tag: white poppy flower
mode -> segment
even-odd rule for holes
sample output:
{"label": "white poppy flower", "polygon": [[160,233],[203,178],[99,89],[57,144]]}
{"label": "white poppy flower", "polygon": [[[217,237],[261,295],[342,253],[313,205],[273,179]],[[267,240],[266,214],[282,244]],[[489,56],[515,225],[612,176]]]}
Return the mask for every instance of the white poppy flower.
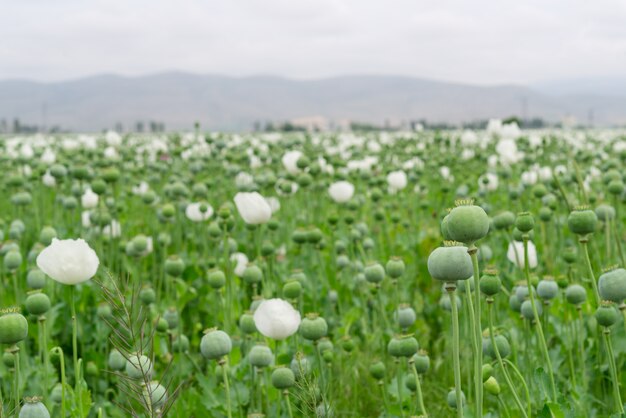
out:
{"label": "white poppy flower", "polygon": [[99,260],[97,255],[93,249],[82,239],[73,239],[61,240],[53,238],[51,244],[40,252],[36,260],[37,266],[52,279],[62,284],[73,285],[84,282],[92,278],[96,274],[99,264]]}
{"label": "white poppy flower", "polygon": [[343,203],[349,201],[353,197],[355,189],[353,185],[349,182],[345,181],[340,181],[334,183],[329,186],[328,192],[331,197],[335,202],[339,203]]}
{"label": "white poppy flower", "polygon": [[269,221],[272,215],[272,211],[270,206],[263,196],[256,192],[247,193],[243,192],[239,192],[234,196],[234,201],[238,211],[241,216],[246,223],[256,225],[265,223]]}
{"label": "white poppy flower", "polygon": [[[521,269],[525,268],[524,247],[523,242],[518,241],[514,241],[509,244],[507,252],[507,259]],[[528,256],[529,268],[533,268],[537,267],[538,261],[536,248],[533,242],[529,240],[528,245]]]}
{"label": "white poppy flower", "polygon": [[94,208],[98,205],[99,197],[96,193],[93,192],[91,188],[87,188],[84,193],[81,197],[81,202],[83,207],[87,209],[90,209]]}
{"label": "white poppy flower", "polygon": [[209,204],[205,203],[192,203],[187,205],[185,212],[187,218],[194,222],[200,222],[208,219],[212,216],[214,212],[213,208]]}
{"label": "white poppy flower", "polygon": [[286,170],[291,174],[295,174],[299,172],[299,168],[297,167],[297,163],[298,159],[302,156],[302,152],[295,150],[293,151],[289,151],[284,154],[281,160]]}
{"label": "white poppy flower", "polygon": [[406,173],[403,171],[392,171],[387,176],[387,181],[390,188],[396,190],[401,190],[406,187],[408,182]]}
{"label": "white poppy flower", "polygon": [[256,309],[253,317],[257,330],[264,336],[277,340],[282,340],[292,335],[298,330],[301,320],[300,312],[293,308],[291,304],[284,300],[276,298],[274,299],[264,300]]}

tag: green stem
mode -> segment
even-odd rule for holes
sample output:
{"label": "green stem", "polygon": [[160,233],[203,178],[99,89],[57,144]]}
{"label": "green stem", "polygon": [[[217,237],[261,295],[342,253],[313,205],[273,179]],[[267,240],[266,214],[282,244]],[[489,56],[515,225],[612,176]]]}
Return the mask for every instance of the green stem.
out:
{"label": "green stem", "polygon": [[[478,285],[479,281],[479,268],[477,254],[478,248],[473,244],[467,249],[472,261],[474,274],[475,292],[474,291],[475,300],[474,329],[476,345],[475,354],[475,366],[474,375],[476,399],[476,417],[482,418],[483,404],[482,364],[483,364],[482,350],[479,344],[482,335],[481,314],[481,297]],[[469,286],[468,282],[465,286]]]}
{"label": "green stem", "polygon": [[62,418],[66,417],[65,401],[66,397],[66,381],[65,368],[64,355],[63,350],[59,347],[55,347],[52,351],[56,352],[59,356],[60,365],[61,379],[61,387],[62,391],[61,404]]}
{"label": "green stem", "polygon": [[11,348],[11,351],[14,355],[15,367],[14,374],[15,372],[14,383],[15,385],[14,392],[15,400],[14,398],[15,406],[14,410],[15,412],[15,417],[19,416],[20,404],[20,361],[19,354],[20,348],[16,345]]}
{"label": "green stem", "polygon": [[413,374],[415,378],[416,384],[416,390],[417,402],[419,409],[419,414],[422,415],[428,415],[426,411],[426,409],[423,400],[422,390],[419,376],[418,374],[413,360],[410,361],[412,368]]}
{"label": "green stem", "polygon": [[594,293],[596,304],[595,308],[600,305],[600,298],[598,289],[595,277],[591,263],[588,250],[588,237],[580,237],[579,242],[581,243],[585,257],[585,262],[589,276],[589,278],[591,281]]}
{"label": "green stem", "polygon": [[455,388],[456,404],[457,418],[463,418],[463,407],[461,385],[461,375],[460,366],[459,347],[460,343],[459,338],[459,334],[458,311],[455,292],[456,286],[456,282],[450,282],[445,284],[449,295],[451,305],[452,321],[453,347],[453,356],[454,374]]}
{"label": "green stem", "polygon": [[289,418],[293,418],[293,414],[289,396],[289,394],[288,390],[286,390],[284,391],[285,401],[287,406],[288,414]]}
{"label": "green stem", "polygon": [[404,417],[403,403],[402,390],[401,379],[400,370],[398,370],[396,376],[396,380],[398,395],[398,399],[400,410],[400,417]]}
{"label": "green stem", "polygon": [[531,405],[532,405],[531,401],[530,394],[526,381],[521,373],[517,367],[512,362],[507,359],[503,359],[504,364],[508,366],[512,369],[519,380],[521,382],[524,389],[525,395],[527,401],[528,413],[529,418],[532,416]]}
{"label": "green stem", "polygon": [[224,358],[221,363],[222,372],[224,381],[227,401],[226,408],[227,406],[227,414],[228,418],[232,418],[230,388],[228,375],[227,370],[228,363],[227,358]]}
{"label": "green stem", "polygon": [[489,331],[492,346],[494,349],[498,363],[503,373],[506,383],[510,390],[519,409],[524,417],[528,418],[527,414],[516,390],[506,369],[497,345],[495,339],[493,323],[493,308],[492,310],[493,300],[487,299]]}
{"label": "green stem", "polygon": [[77,326],[77,319],[75,305],[75,286],[70,286],[71,298],[71,307],[72,331],[73,364],[74,362],[75,388],[75,393],[77,398],[79,399],[78,404],[79,413],[82,418],[83,416],[83,407],[81,399],[81,392],[82,386],[80,380],[80,373],[78,361],[77,338],[78,329]]}
{"label": "green stem", "polygon": [[531,284],[529,265],[528,248],[528,235],[524,234],[523,238],[524,248],[524,270],[532,309],[540,346],[548,371],[552,398],[550,400],[556,402],[557,398],[556,387],[554,377],[553,369],[541,323],[538,313],[534,294],[534,290]]}
{"label": "green stem", "polygon": [[614,400],[617,405],[618,411],[623,416],[624,412],[623,404],[621,398],[619,386],[619,382],[617,369],[615,364],[615,360],[610,334],[610,329],[605,327],[603,333],[604,338],[608,356],[609,367],[611,375],[612,382],[614,393]]}

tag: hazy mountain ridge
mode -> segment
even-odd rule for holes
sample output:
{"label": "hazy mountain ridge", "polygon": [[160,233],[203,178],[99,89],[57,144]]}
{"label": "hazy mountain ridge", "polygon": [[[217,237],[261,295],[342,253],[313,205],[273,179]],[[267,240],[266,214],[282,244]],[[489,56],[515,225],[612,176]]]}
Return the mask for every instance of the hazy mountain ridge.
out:
{"label": "hazy mountain ridge", "polygon": [[98,131],[104,128],[112,128],[119,122],[129,129],[138,121],[163,121],[168,129],[190,128],[197,119],[208,129],[250,129],[255,121],[282,121],[300,117],[318,115],[333,120],[349,119],[354,121],[383,124],[386,119],[393,122],[423,119],[456,123],[489,118],[522,114],[525,100],[527,117],[541,117],[550,121],[558,121],[567,116],[573,116],[583,123],[592,108],[594,121],[598,125],[626,124],[626,97],[598,95],[551,96],[527,87],[514,85],[478,86],[398,76],[345,76],[314,80],[295,80],[271,76],[259,76],[236,78],[217,75],[202,75],[174,72],[136,77],[125,77],[107,74],[80,79],[49,83],[20,80],[0,81],[0,117],[10,121],[16,117],[29,124],[42,124],[44,103],[47,123],[78,131]]}

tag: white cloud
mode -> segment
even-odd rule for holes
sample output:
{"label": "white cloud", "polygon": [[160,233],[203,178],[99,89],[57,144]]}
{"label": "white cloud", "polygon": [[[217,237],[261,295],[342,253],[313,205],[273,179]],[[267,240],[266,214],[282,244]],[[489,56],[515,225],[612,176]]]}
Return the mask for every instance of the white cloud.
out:
{"label": "white cloud", "polygon": [[87,2],[76,0],[30,0],[4,4],[3,13],[7,18],[0,28],[0,78],[18,77],[45,80],[64,79],[106,72],[134,75],[173,69],[204,73],[217,73],[230,75],[275,74],[299,78],[313,78],[344,74],[398,74],[477,83],[530,82],[542,79],[623,74],[626,70],[626,3],[618,0],[526,1],[446,0],[437,2],[405,0],[244,0],[230,1],[98,0]]}

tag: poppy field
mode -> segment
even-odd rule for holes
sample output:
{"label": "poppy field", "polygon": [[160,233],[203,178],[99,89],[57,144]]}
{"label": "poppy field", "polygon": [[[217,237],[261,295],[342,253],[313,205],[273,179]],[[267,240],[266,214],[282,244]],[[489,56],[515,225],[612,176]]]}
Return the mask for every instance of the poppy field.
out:
{"label": "poppy field", "polygon": [[617,130],[523,130],[493,119],[485,130],[323,133],[218,133],[201,131],[155,134],[75,134],[8,136],[1,138],[0,267],[0,417],[38,418],[205,417],[512,417],[625,417],[626,353],[625,186],[626,132]]}

